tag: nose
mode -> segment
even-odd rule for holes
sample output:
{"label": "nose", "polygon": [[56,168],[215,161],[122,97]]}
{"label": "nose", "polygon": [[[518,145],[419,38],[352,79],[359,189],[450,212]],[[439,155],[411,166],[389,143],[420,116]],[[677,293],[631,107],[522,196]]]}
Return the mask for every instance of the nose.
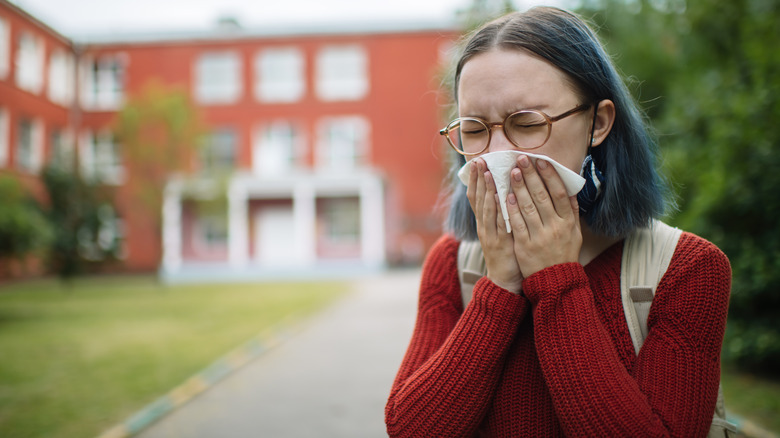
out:
{"label": "nose", "polygon": [[514,145],[510,142],[506,136],[502,126],[499,123],[490,127],[491,131],[490,141],[488,147],[488,152],[496,152],[501,151],[512,150],[516,149]]}

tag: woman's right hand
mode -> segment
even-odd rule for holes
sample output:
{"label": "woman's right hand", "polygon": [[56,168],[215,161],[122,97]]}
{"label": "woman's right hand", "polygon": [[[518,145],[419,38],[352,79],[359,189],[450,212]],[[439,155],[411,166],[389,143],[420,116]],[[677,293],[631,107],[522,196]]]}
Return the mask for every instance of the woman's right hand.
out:
{"label": "woman's right hand", "polygon": [[487,270],[487,277],[495,284],[514,293],[520,293],[523,279],[514,252],[514,243],[512,234],[506,232],[505,223],[499,211],[500,207],[494,181],[484,160],[476,158],[470,167],[469,180],[467,195],[471,207],[476,217],[477,231],[483,252]]}

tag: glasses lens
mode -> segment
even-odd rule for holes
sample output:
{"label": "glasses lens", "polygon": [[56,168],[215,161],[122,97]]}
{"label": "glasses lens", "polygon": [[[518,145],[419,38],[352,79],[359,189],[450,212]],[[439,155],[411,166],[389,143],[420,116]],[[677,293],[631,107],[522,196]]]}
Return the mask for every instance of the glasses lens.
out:
{"label": "glasses lens", "polygon": [[510,140],[518,147],[524,149],[532,149],[540,146],[544,144],[548,137],[550,126],[548,119],[541,113],[534,111],[521,111],[510,116],[506,121],[505,130]]}
{"label": "glasses lens", "polygon": [[489,138],[488,127],[482,122],[476,119],[462,118],[456,120],[447,127],[449,131],[448,135],[451,142],[461,151],[468,154],[475,154],[483,151],[488,142]]}

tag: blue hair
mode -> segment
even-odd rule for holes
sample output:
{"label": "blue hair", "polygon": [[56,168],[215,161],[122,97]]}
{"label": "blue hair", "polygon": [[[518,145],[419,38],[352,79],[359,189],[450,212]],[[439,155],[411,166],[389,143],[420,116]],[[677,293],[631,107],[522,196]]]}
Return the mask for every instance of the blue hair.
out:
{"label": "blue hair", "polygon": [[[649,225],[650,221],[663,215],[667,207],[672,205],[667,184],[656,170],[657,145],[648,128],[643,115],[595,34],[582,19],[569,12],[550,7],[535,7],[523,13],[512,13],[486,24],[468,37],[455,71],[454,94],[457,103],[457,90],[462,68],[472,57],[495,48],[525,50],[534,53],[564,72],[584,101],[595,105],[602,100],[609,99],[614,103],[616,112],[613,127],[604,141],[597,147],[590,149],[595,165],[607,176],[601,194],[592,208],[582,216],[593,232],[612,237],[624,237],[636,228]],[[452,182],[450,209],[445,228],[457,238],[463,240],[477,240],[475,219],[466,197],[466,188],[455,176],[456,170],[466,162],[461,155],[453,162],[451,174]]]}

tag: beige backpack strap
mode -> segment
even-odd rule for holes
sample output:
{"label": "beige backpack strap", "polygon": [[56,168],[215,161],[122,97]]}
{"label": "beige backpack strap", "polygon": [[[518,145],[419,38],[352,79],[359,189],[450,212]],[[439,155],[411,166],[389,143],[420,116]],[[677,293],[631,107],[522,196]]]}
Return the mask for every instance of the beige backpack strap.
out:
{"label": "beige backpack strap", "polygon": [[648,333],[647,320],[656,288],[668,267],[682,231],[672,227],[660,221],[654,220],[648,228],[637,229],[626,238],[623,251],[621,267],[621,295],[624,312],[636,354],[638,354]]}
{"label": "beige backpack strap", "polygon": [[486,275],[486,268],[484,258],[480,244],[478,240],[474,241],[461,241],[458,250],[458,271],[461,289],[461,293],[464,310],[472,298],[474,286],[479,279]]}

